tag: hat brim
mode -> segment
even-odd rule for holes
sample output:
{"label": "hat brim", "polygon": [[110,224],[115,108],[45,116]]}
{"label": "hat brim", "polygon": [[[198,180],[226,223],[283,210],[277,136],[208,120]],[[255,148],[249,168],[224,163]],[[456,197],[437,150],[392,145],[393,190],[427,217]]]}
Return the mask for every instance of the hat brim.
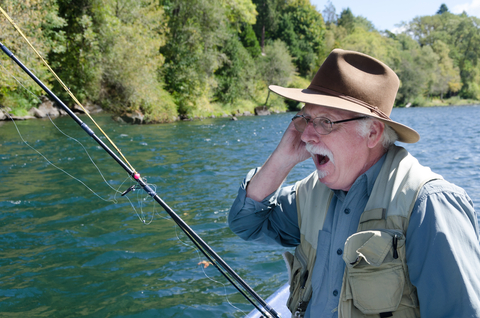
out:
{"label": "hat brim", "polygon": [[405,143],[415,143],[420,140],[420,135],[414,129],[389,119],[382,118],[365,107],[361,105],[351,101],[338,97],[310,89],[286,88],[270,84],[269,89],[275,93],[285,98],[305,103],[349,111],[366,115],[379,120],[390,126],[397,134],[399,138],[398,140]]}

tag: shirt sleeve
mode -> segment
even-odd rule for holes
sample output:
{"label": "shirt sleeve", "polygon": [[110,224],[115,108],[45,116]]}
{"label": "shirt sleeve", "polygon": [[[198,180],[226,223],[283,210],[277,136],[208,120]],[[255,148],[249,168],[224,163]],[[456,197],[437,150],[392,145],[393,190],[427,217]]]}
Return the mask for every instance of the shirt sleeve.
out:
{"label": "shirt sleeve", "polygon": [[421,317],[425,318],[432,317],[438,318],[447,317],[480,317],[480,250],[477,216],[474,210],[472,202],[464,190],[443,180],[436,180],[426,184],[420,193],[413,210],[407,232],[407,262],[411,283],[416,286],[420,305]]}
{"label": "shirt sleeve", "polygon": [[251,178],[255,175],[259,168],[250,171],[247,175],[238,192],[238,194],[231,208],[228,218],[228,222],[231,230],[243,239],[249,241],[255,241],[268,244],[277,243],[287,247],[297,246],[300,241],[300,235],[297,218],[295,186],[281,187],[275,192],[266,197],[262,202],[258,202],[250,198],[246,197],[246,188]]}

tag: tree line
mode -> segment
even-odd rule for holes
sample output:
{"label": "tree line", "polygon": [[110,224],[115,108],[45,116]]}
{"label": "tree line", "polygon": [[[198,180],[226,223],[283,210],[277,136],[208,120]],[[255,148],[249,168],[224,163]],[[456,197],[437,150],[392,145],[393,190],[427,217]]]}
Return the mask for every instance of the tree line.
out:
{"label": "tree line", "polygon": [[[250,110],[264,104],[279,110],[297,110],[298,103],[268,95],[268,84],[304,88],[332,49],[340,48],[362,52],[382,60],[397,73],[401,83],[395,106],[422,105],[433,99],[480,99],[480,66],[478,62],[480,42],[480,19],[466,14],[452,14],[444,4],[432,15],[419,17],[400,25],[401,32],[377,30],[366,17],[357,16],[348,8],[338,13],[330,1],[321,11],[305,0],[12,0],[0,0],[0,5],[15,21],[60,77],[83,104],[92,103],[119,114],[137,111],[144,113],[146,122],[167,122],[181,117],[229,114]],[[1,54],[0,104],[21,113],[38,104],[42,91]],[[71,104],[67,95],[31,51],[5,18],[0,17],[0,41],[8,47],[67,103]]]}

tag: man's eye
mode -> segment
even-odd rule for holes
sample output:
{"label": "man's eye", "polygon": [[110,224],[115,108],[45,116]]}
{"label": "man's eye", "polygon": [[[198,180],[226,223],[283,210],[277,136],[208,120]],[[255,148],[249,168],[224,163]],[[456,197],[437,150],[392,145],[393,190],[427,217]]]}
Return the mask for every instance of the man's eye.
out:
{"label": "man's eye", "polygon": [[329,119],[325,118],[318,118],[318,124],[321,124],[323,126],[329,126],[331,122]]}

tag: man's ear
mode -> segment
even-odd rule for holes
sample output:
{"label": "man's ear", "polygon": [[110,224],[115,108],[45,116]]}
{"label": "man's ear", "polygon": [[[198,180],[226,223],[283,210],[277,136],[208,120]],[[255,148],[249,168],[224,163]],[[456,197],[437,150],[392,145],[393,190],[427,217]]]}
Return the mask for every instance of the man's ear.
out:
{"label": "man's ear", "polygon": [[385,128],[385,124],[384,123],[377,120],[373,120],[370,129],[369,133],[367,136],[367,146],[370,148],[375,148],[381,141],[383,133]]}

